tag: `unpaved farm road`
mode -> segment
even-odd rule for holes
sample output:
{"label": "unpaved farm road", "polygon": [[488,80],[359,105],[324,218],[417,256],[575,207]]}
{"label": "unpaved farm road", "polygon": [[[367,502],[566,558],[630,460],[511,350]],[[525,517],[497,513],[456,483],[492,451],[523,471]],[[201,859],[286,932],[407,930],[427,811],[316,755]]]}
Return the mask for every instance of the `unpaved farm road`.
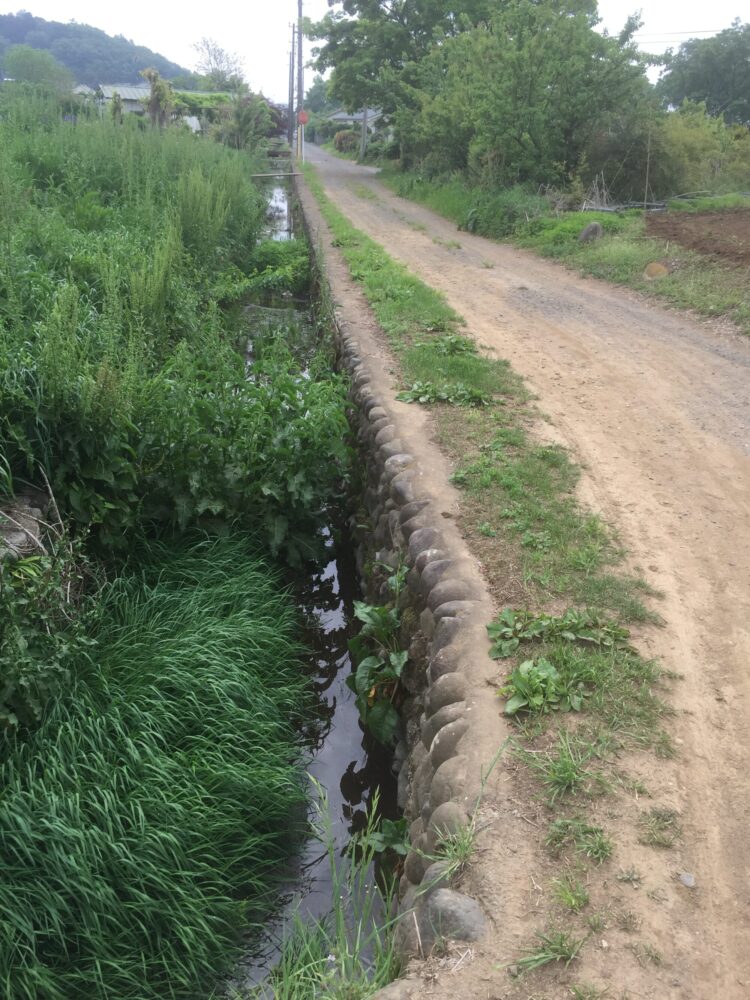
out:
{"label": "unpaved farm road", "polygon": [[[656,603],[665,627],[644,630],[640,648],[680,675],[670,698],[678,716],[671,726],[680,746],[676,760],[648,762],[644,773],[655,800],[679,809],[684,835],[676,850],[664,853],[630,844],[639,862],[671,879],[661,912],[649,926],[665,966],[634,977],[610,969],[612,993],[683,1000],[750,999],[750,338],[665,310],[628,291],[580,277],[525,252],[464,233],[430,211],[393,195],[377,181],[376,173],[310,147],[309,156],[333,202],[360,228],[428,284],[444,293],[451,306],[466,320],[467,333],[511,362],[525,378],[554,427],[553,435],[570,449],[583,468],[581,498],[616,527],[646,579],[665,596]],[[679,871],[695,875],[696,889],[673,885]],[[511,996],[482,988],[480,996]],[[363,184],[374,194],[362,197]]]}

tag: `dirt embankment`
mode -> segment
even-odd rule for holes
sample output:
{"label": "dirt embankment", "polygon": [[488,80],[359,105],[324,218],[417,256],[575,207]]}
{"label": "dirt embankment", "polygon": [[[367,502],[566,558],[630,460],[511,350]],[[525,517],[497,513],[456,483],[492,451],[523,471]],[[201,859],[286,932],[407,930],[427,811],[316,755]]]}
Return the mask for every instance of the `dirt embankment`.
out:
{"label": "dirt embankment", "polygon": [[[566,972],[557,969],[542,979],[514,982],[501,966],[517,957],[543,925],[550,878],[557,874],[540,846],[533,865],[512,846],[535,837],[541,845],[546,819],[538,802],[516,800],[513,788],[495,788],[487,813],[497,819],[481,841],[482,873],[492,873],[478,890],[497,911],[493,937],[462,960],[459,974],[423,983],[419,995],[494,998],[569,997],[571,984],[592,981],[612,995],[667,1000],[743,1000],[750,995],[750,836],[750,428],[750,342],[729,328],[702,323],[647,303],[636,294],[579,277],[526,253],[461,232],[432,212],[391,195],[377,180],[374,172],[313,150],[310,154],[333,201],[358,226],[427,283],[444,292],[450,304],[467,320],[466,334],[506,359],[526,378],[550,424],[540,424],[539,435],[563,442],[583,466],[580,497],[618,529],[636,567],[663,596],[657,605],[665,626],[642,630],[637,644],[682,678],[674,685],[672,731],[680,751],[672,761],[638,755],[622,766],[649,790],[649,801],[599,805],[619,847],[599,889],[604,928],[593,931],[581,958]],[[676,847],[664,851],[639,844],[637,821],[641,809],[655,802],[679,811],[683,833]],[[690,872],[696,885],[689,889],[675,876]],[[619,876],[631,869],[641,876],[634,885]]]}
{"label": "dirt embankment", "polygon": [[694,213],[671,212],[647,215],[646,226],[649,235],[674,242],[716,260],[746,269],[750,269],[750,209],[729,211]]}

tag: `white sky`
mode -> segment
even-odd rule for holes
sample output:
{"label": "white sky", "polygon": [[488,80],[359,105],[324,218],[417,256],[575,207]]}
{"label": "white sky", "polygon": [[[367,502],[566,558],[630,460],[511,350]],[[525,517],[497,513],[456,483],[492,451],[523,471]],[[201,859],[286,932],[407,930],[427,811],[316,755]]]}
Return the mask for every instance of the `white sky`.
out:
{"label": "white sky", "polygon": [[[111,3],[106,0],[28,0],[7,4],[0,1],[0,14],[15,13],[21,8],[44,19],[64,22],[74,20],[101,28],[109,34],[120,34],[188,68],[195,68],[195,53],[191,46],[203,36],[212,37],[223,49],[241,56],[250,87],[282,102],[287,96],[290,25],[297,12],[297,0],[199,0],[183,0],[178,4],[168,4],[153,0],[128,0],[122,3]],[[714,0],[709,5],[703,0],[609,0],[600,0],[599,9],[603,24],[611,34],[617,33],[630,13],[641,8],[644,22],[638,39],[642,48],[652,52],[661,52],[693,36],[705,37],[729,27],[734,18],[749,19],[748,0]],[[318,20],[328,9],[327,0],[304,0],[304,15]],[[312,72],[306,70],[306,86],[312,81]]]}

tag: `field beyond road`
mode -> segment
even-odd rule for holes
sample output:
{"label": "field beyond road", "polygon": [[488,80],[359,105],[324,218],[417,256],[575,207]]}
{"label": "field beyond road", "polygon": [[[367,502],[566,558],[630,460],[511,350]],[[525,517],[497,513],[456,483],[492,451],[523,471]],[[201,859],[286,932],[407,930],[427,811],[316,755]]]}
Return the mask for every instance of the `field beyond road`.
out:
{"label": "field beyond road", "polygon": [[[309,156],[330,199],[354,224],[422,280],[442,293],[466,322],[465,335],[508,362],[525,378],[548,422],[538,421],[538,438],[567,447],[583,469],[578,497],[616,529],[629,554],[630,565],[663,597],[654,603],[664,626],[639,628],[636,638],[642,654],[661,658],[664,668],[680,676],[669,698],[676,714],[670,725],[678,751],[673,760],[640,759],[637,772],[654,801],[667,801],[679,816],[683,835],[671,852],[650,852],[631,837],[617,863],[637,863],[645,882],[661,884],[661,897],[624,888],[612,873],[612,896],[628,891],[634,925],[646,894],[650,896],[647,945],[660,961],[627,945],[626,928],[597,932],[581,967],[595,978],[610,977],[613,994],[674,1000],[741,999],[750,990],[750,961],[748,957],[750,844],[746,834],[750,796],[750,672],[750,341],[726,324],[702,322],[648,303],[640,295],[575,275],[532,254],[458,231],[452,223],[389,192],[377,179],[376,172],[309,147]],[[493,991],[473,996],[521,997],[504,972],[492,974]],[[528,921],[534,895],[530,884],[525,899],[516,894],[508,917]],[[681,873],[693,877],[694,889],[676,880]],[[499,847],[498,864],[513,864]],[[497,954],[497,963],[512,961],[512,955]],[[528,875],[512,872],[516,884]]]}

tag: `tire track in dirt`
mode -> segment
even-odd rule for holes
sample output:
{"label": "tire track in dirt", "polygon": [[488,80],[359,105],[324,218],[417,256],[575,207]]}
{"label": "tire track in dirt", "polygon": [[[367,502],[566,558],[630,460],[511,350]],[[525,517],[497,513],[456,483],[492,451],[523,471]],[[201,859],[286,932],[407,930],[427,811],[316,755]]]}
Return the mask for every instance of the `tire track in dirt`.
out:
{"label": "tire track in dirt", "polygon": [[[589,967],[633,996],[699,1000],[715,996],[730,1000],[750,997],[750,732],[750,341],[729,329],[699,322],[650,304],[633,293],[575,275],[530,254],[465,233],[424,208],[395,197],[376,180],[375,172],[311,149],[310,155],[333,202],[360,228],[427,283],[440,290],[467,322],[467,333],[508,360],[525,377],[554,426],[549,433],[569,447],[582,466],[581,498],[616,527],[631,553],[631,562],[663,596],[656,608],[665,620],[664,628],[644,630],[637,640],[643,653],[661,657],[666,668],[682,676],[672,692],[680,754],[670,762],[639,761],[638,770],[655,799],[679,810],[685,835],[674,852],[639,848],[633,833],[627,851],[662,889],[662,907],[649,915],[649,928],[665,958],[664,970],[615,969],[596,953]],[[678,870],[694,873],[698,888],[687,891],[673,879]],[[362,184],[372,189],[373,198],[357,196]]]}

